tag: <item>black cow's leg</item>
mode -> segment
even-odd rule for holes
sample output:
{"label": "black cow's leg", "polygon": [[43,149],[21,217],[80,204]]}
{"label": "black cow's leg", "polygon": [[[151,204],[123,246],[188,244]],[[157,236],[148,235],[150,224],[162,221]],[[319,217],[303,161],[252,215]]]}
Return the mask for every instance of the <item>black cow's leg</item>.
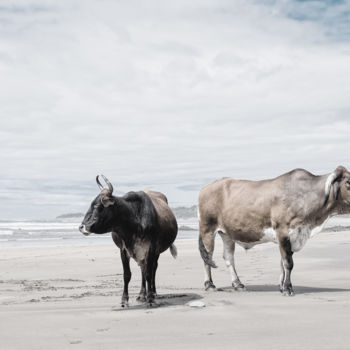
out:
{"label": "black cow's leg", "polygon": [[154,293],[152,287],[153,278],[154,274],[154,266],[155,256],[154,252],[149,251],[146,261],[146,262],[144,266],[144,270],[146,279],[147,289],[147,305],[152,306],[154,302]]}
{"label": "black cow's leg", "polygon": [[124,287],[123,294],[121,302],[121,306],[123,307],[128,306],[129,297],[128,292],[128,286],[131,279],[130,260],[130,258],[126,250],[122,249],[120,250],[123,267]]}
{"label": "black cow's leg", "polygon": [[293,259],[292,257],[293,253],[291,247],[291,243],[288,235],[279,234],[278,236],[279,240],[279,244],[282,261],[282,262],[284,269],[284,279],[282,288],[281,292],[285,295],[291,296],[295,294],[294,293],[292,286],[291,279],[291,272],[293,268]]}
{"label": "black cow's leg", "polygon": [[155,281],[156,279],[156,271],[157,271],[159,255],[156,255],[155,257],[153,269],[152,284],[152,290],[154,294],[155,297],[157,295],[156,290],[156,285]]}
{"label": "black cow's leg", "polygon": [[144,272],[143,274],[143,269],[141,266],[142,281],[141,288],[138,298],[137,296],[137,301],[144,302],[146,301],[146,280]]}

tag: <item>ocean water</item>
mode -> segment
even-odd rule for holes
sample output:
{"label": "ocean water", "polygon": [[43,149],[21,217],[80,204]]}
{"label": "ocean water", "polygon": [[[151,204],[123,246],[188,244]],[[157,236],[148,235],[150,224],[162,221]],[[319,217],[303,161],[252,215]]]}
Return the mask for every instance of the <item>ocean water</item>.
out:
{"label": "ocean water", "polygon": [[[73,222],[53,221],[0,221],[0,248],[19,247],[54,246],[87,245],[105,244],[112,240],[110,233],[97,235],[84,236],[78,229],[80,221]],[[177,240],[198,239],[198,223],[196,218],[190,219],[178,219],[179,230]],[[350,216],[339,216],[329,219],[325,227],[327,229],[338,227],[350,228]]]}
{"label": "ocean water", "polygon": [[[0,221],[0,248],[17,247],[55,246],[86,245],[105,244],[112,240],[110,233],[97,235],[84,236],[78,229],[80,225],[81,221],[72,222],[52,221]],[[178,221],[179,227],[177,239],[182,240],[198,238],[198,226],[197,219],[190,220]]]}

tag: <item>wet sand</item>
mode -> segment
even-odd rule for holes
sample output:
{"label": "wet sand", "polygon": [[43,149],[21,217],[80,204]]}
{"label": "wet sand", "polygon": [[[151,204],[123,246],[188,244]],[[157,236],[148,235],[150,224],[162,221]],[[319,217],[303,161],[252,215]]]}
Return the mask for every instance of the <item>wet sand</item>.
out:
{"label": "wet sand", "polygon": [[[203,265],[198,253],[196,241],[177,241],[178,257],[175,261],[167,251],[161,255],[157,277],[159,308],[148,308],[136,302],[141,280],[138,266],[133,261],[132,268],[133,275],[130,285],[130,307],[126,309],[120,307],[122,288],[122,267],[118,250],[111,241],[106,245],[90,246],[23,248],[0,249],[0,349],[203,349],[350,349],[350,232],[325,232],[310,240],[302,251],[294,255],[295,266],[292,277],[296,296],[284,297],[278,292],[279,262],[278,246],[271,244],[258,246],[246,252],[238,246],[236,253],[236,266],[242,281],[248,288],[243,292],[234,291],[230,286],[230,278],[222,257],[222,246],[219,238],[217,242],[214,259],[219,267],[213,271],[214,282],[220,291],[206,293],[203,289]],[[201,309],[189,306],[190,301],[199,301],[205,304]]]}

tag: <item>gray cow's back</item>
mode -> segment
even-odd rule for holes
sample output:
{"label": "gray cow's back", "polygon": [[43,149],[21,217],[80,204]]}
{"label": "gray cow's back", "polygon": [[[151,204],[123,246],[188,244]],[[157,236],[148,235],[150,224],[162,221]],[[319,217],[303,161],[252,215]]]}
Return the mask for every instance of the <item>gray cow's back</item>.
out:
{"label": "gray cow's back", "polygon": [[319,186],[320,177],[301,169],[297,169],[273,179],[258,181],[239,180],[231,178],[225,178],[216,181],[202,188],[199,195],[199,207],[200,225],[212,227],[212,230],[222,230],[229,234],[236,240],[244,242],[251,242],[258,241],[262,238],[264,229],[285,224],[289,226],[304,222],[314,215],[313,208],[319,207],[319,202],[324,200],[324,186]]}

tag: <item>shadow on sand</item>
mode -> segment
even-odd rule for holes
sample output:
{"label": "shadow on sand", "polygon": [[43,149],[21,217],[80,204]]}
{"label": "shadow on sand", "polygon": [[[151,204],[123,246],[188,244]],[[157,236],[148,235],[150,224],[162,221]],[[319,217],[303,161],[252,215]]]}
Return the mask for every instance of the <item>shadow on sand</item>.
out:
{"label": "shadow on sand", "polygon": [[[331,288],[317,287],[313,287],[293,285],[294,292],[297,294],[319,293],[336,292],[350,292],[350,289],[340,288]],[[249,285],[247,286],[246,287],[246,291],[249,292],[279,292],[279,286],[277,285]],[[233,292],[237,292],[231,287],[225,287],[221,288],[218,288],[218,291]]]}
{"label": "shadow on sand", "polygon": [[201,295],[193,293],[184,293],[180,294],[173,293],[169,294],[165,294],[157,295],[154,306],[150,307],[145,303],[141,303],[134,300],[130,300],[129,306],[125,307],[119,306],[112,309],[114,311],[134,310],[147,309],[151,310],[154,308],[174,306],[184,305],[189,302],[195,300],[202,299],[203,297]]}

